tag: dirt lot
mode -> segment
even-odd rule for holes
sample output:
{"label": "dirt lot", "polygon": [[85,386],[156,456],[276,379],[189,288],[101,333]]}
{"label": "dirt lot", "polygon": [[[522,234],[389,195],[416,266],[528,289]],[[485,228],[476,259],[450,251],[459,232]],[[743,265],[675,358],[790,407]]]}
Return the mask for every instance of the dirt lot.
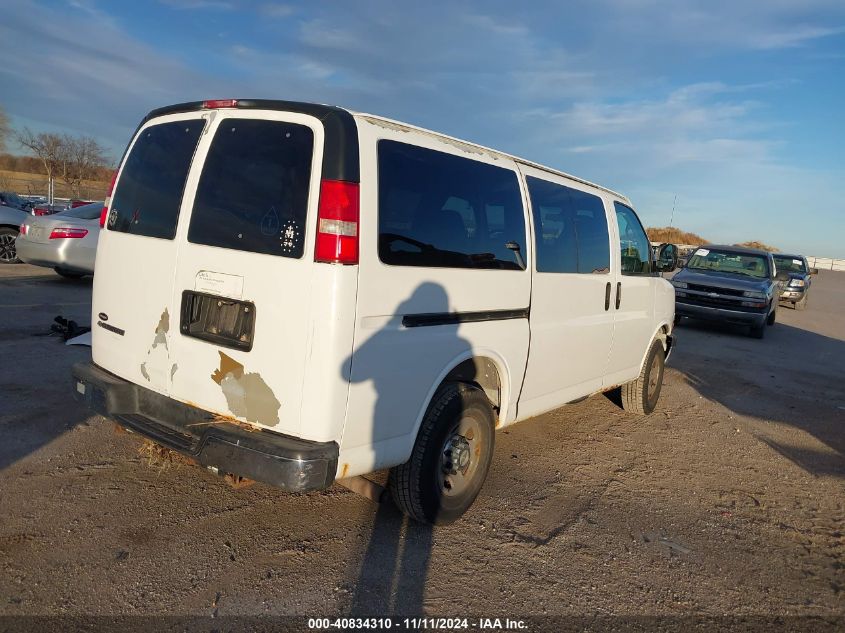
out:
{"label": "dirt lot", "polygon": [[[292,615],[575,616],[608,625],[615,616],[669,616],[669,622],[684,616],[782,616],[785,630],[811,623],[832,629],[844,623],[845,598],[845,273],[821,272],[804,313],[783,307],[764,341],[747,338],[743,331],[684,323],[680,328],[657,413],[633,420],[601,395],[500,432],[492,471],[478,501],[463,520],[449,527],[432,529],[405,522],[390,505],[378,506],[338,486],[318,494],[291,496],[262,485],[235,491],[209,472],[178,464],[152,464],[140,453],[138,436],[114,432],[112,423],[90,415],[72,400],[68,368],[90,352],[42,335],[57,313],[89,323],[90,281],[70,282],[40,268],[0,267],[0,394],[0,469],[0,615]],[[5,618],[0,623],[12,628],[28,621]],[[809,614],[822,620],[788,619]]]}

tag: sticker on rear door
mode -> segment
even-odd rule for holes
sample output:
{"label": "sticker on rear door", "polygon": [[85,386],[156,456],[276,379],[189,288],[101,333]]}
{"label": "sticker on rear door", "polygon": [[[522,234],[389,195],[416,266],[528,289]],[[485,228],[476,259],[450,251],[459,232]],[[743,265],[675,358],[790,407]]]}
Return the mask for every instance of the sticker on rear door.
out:
{"label": "sticker on rear door", "polygon": [[195,291],[237,299],[241,299],[243,294],[243,276],[221,273],[206,270],[202,270],[197,273],[195,281]]}

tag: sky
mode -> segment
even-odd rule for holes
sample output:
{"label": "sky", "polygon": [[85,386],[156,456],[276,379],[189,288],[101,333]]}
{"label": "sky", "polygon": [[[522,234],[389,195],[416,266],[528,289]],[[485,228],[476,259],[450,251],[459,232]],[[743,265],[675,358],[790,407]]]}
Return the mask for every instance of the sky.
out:
{"label": "sky", "polygon": [[762,241],[791,252],[845,259],[845,3],[841,0],[612,0],[445,2],[366,1],[284,2],[209,0],[4,0],[0,15],[0,101],[14,127],[94,136],[118,159],[139,120],[152,108],[179,102],[215,98],[270,98],[328,103],[401,120],[524,157],[607,186],[630,197],[645,226],[675,226],[715,242]]}

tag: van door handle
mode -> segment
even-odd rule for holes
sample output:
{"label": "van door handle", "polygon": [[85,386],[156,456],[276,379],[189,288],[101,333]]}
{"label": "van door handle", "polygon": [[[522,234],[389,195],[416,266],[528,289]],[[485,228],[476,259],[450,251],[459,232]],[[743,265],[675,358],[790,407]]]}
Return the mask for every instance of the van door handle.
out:
{"label": "van door handle", "polygon": [[606,312],[609,308],[610,302],[611,287],[611,283],[608,281],[606,285],[605,300],[604,308]]}
{"label": "van door handle", "polygon": [[621,282],[617,282],[616,298],[615,305],[615,309],[619,309],[621,302]]}

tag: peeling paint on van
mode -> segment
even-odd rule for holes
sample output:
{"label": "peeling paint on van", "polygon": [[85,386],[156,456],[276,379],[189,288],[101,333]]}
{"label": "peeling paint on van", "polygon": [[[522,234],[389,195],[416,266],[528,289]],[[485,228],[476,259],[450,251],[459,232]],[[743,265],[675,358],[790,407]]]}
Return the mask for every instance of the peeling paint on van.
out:
{"label": "peeling paint on van", "polygon": [[[154,386],[164,387],[166,380],[166,368],[169,357],[169,351],[167,337],[170,325],[169,310],[165,307],[155,328],[154,332],[155,336],[151,345],[147,352],[147,357],[140,367],[140,371],[143,377]],[[173,370],[171,367],[171,379]]]}
{"label": "peeling paint on van", "polygon": [[363,119],[374,125],[382,128],[405,133],[408,133],[412,131],[417,131],[409,127],[398,123],[374,117],[370,117],[364,116]]}
{"label": "peeling paint on van", "polygon": [[163,344],[166,350],[168,347],[166,336],[169,330],[169,313],[167,308],[165,308],[156,327],[155,332],[156,336],[153,342],[151,349],[155,349],[158,345]]}
{"label": "peeling paint on van", "polygon": [[281,404],[270,388],[258,373],[246,373],[243,365],[223,352],[219,350],[220,360],[219,366],[211,375],[211,379],[220,386],[223,393],[226,398],[229,410],[236,416],[244,418],[249,421],[268,426],[276,426],[279,422],[279,411]]}

